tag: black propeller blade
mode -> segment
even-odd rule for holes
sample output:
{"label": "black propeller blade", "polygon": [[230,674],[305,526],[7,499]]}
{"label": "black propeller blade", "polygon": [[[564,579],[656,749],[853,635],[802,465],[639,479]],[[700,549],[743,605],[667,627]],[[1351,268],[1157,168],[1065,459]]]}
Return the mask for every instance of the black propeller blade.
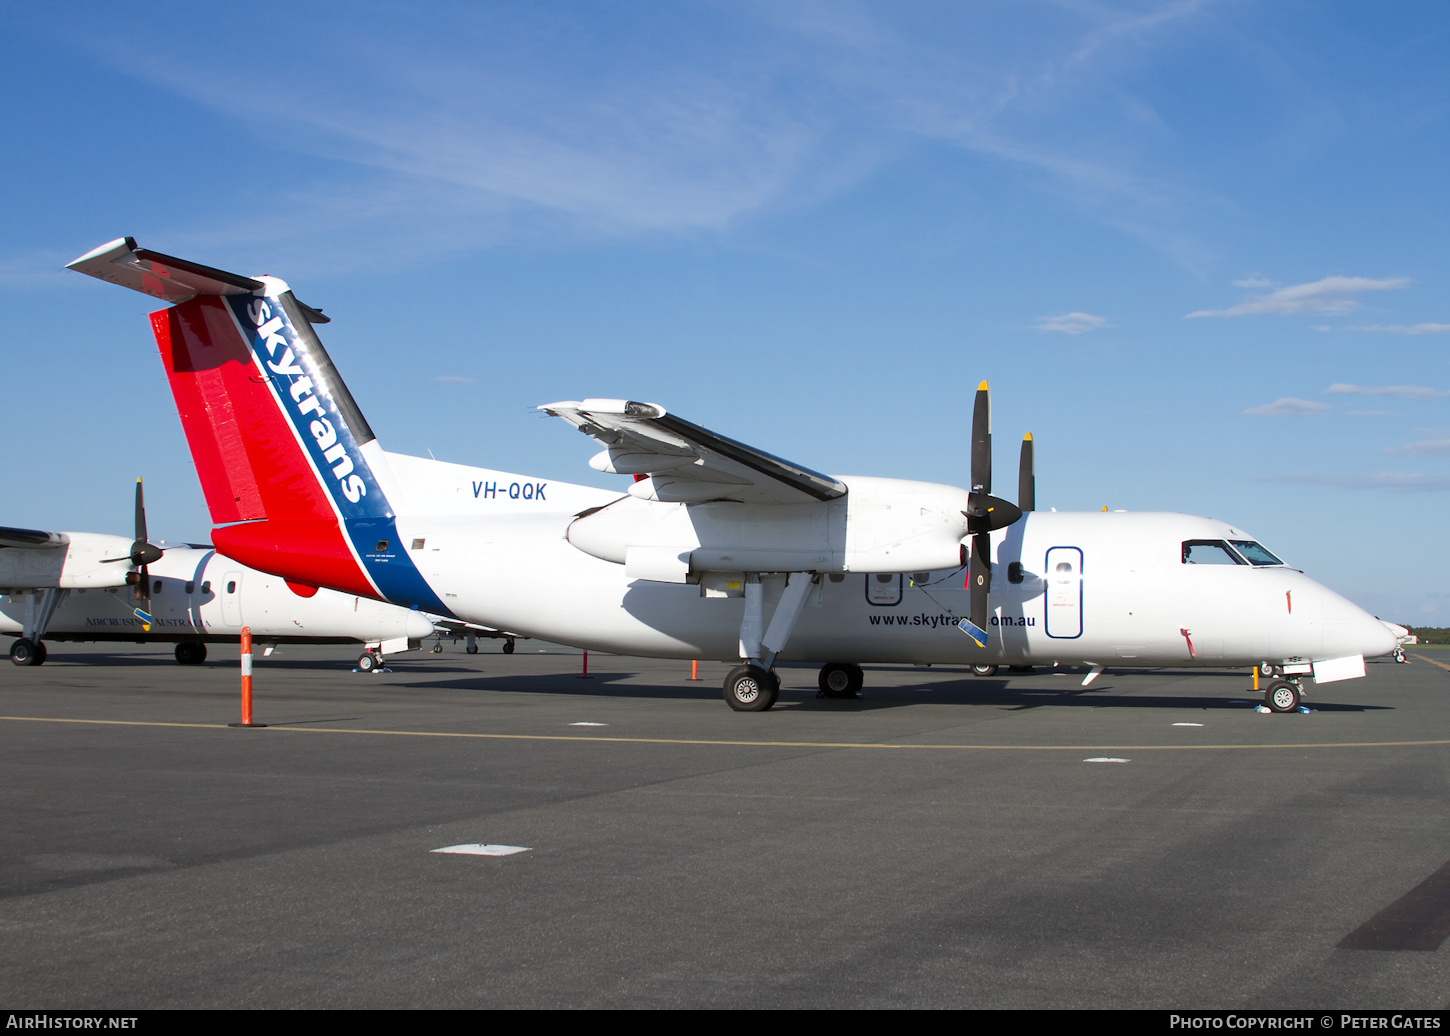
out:
{"label": "black propeller blade", "polygon": [[148,632],[151,624],[151,589],[148,565],[163,558],[164,549],[149,542],[147,535],[142,478],[138,477],[135,498],[134,538],[129,555],[119,558],[101,559],[103,563],[127,561],[138,567],[139,571],[128,573],[126,583],[137,588],[137,605],[134,612]]}
{"label": "black propeller blade", "polygon": [[971,491],[966,516],[971,537],[968,583],[970,593],[969,620],[960,627],[980,646],[986,647],[991,581],[990,532],[1014,524],[1025,510],[1031,510],[1035,503],[1035,484],[1032,474],[1031,435],[1025,439],[1019,475],[1019,495],[1026,502],[1023,508],[991,495],[991,453],[990,400],[988,384],[984,380],[977,389],[973,411],[971,465]]}
{"label": "black propeller blade", "polygon": [[1035,511],[1035,482],[1034,449],[1032,436],[1030,432],[1025,435],[1021,448],[1019,467],[1018,507],[1024,512]]}

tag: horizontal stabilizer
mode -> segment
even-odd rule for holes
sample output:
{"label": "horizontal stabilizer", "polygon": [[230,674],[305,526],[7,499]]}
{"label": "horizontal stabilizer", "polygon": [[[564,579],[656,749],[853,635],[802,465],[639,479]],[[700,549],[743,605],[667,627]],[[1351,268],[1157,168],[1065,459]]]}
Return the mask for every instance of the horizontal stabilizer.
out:
{"label": "horizontal stabilizer", "polygon": [[68,264],[67,268],[173,303],[185,302],[199,295],[233,295],[255,292],[265,286],[261,281],[137,247],[134,238],[125,237],[101,246]]}
{"label": "horizontal stabilizer", "polygon": [[651,477],[648,483],[639,483],[630,491],[636,496],[667,501],[697,502],[716,499],[795,504],[805,497],[824,502],[845,496],[848,488],[838,480],[721,435],[670,414],[659,405],[622,400],[588,399],[547,404],[538,409],[567,421],[606,447],[606,451],[590,463],[597,470]]}

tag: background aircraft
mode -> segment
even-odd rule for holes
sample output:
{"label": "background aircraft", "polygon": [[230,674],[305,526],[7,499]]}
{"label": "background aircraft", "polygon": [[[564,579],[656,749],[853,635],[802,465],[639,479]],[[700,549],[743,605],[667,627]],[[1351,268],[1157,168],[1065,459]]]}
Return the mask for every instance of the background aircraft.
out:
{"label": "background aircraft", "polygon": [[979,390],[972,424],[971,489],[901,479],[827,476],[682,420],[655,404],[604,398],[543,406],[604,446],[591,466],[635,478],[625,495],[531,477],[384,453],[312,328],[326,319],[275,277],[249,278],[137,248],[130,238],[110,242],[68,265],[73,269],[176,304],[152,315],[152,325],[216,529],[212,536],[221,554],[286,578],[583,647],[643,655],[740,660],[725,680],[724,697],[735,710],[767,710],[777,696],[776,659],[824,660],[819,683],[828,696],[853,695],[863,679],[860,662],[1087,663],[1090,681],[1107,666],[1262,665],[1274,676],[1265,700],[1277,712],[1297,708],[1305,674],[1321,683],[1364,675],[1364,657],[1393,651],[1396,641],[1380,621],[1283,563],[1248,534],[1224,522],[1177,514],[1036,513],[1030,447],[1024,448],[1018,506],[991,495],[990,417],[985,385]]}
{"label": "background aircraft", "polygon": [[[291,587],[284,579],[243,566],[205,545],[153,543],[147,539],[143,489],[137,480],[135,539],[102,534],[0,528],[0,633],[19,635],[10,650],[12,663],[23,666],[44,664],[47,653],[44,641],[175,641],[176,660],[184,665],[204,662],[209,642],[236,642],[244,624],[268,653],[279,643],[364,644],[358,667],[369,671],[381,666],[383,655],[419,648],[422,639],[435,633],[434,623],[421,613],[370,599],[307,586]],[[468,637],[499,636],[498,632],[449,621],[447,630]]]}

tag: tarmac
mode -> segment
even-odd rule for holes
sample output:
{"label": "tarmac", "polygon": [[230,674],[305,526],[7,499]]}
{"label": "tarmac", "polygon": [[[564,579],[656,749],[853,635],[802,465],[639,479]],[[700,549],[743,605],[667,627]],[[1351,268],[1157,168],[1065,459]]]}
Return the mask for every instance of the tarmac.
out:
{"label": "tarmac", "polygon": [[[1308,713],[1259,714],[1249,671],[1110,670],[1084,690],[1081,669],[976,677],[963,668],[870,667],[859,700],[818,699],[815,668],[783,666],[781,702],[769,713],[733,713],[720,698],[725,664],[666,660],[590,655],[587,681],[577,651],[520,640],[517,651],[394,655],[388,673],[355,674],[347,647],[284,648],[255,667],[254,729],[240,729],[236,648],[213,645],[207,666],[177,666],[168,647],[52,645],[46,666],[0,669],[0,1002],[17,1009],[493,1007],[1429,1009],[1450,1003],[1450,840],[1446,800],[1450,739],[1450,671],[1414,655],[1409,666],[1374,660],[1365,679],[1308,688]],[[434,851],[459,845],[518,849],[504,856]]]}

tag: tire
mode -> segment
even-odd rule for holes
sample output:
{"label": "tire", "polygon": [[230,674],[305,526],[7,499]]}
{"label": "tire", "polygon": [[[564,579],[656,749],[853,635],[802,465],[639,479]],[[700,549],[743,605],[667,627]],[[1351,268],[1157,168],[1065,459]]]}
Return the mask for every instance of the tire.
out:
{"label": "tire", "polygon": [[478,648],[476,644],[465,645],[465,652],[470,655],[478,653]]}
{"label": "tire", "polygon": [[42,665],[46,662],[48,655],[47,646],[42,642],[36,642],[35,646],[36,656],[33,665]]}
{"label": "tire", "polygon": [[378,658],[368,651],[360,656],[357,662],[357,669],[363,672],[372,672],[378,665]]}
{"label": "tire", "polygon": [[431,649],[431,653],[438,654],[443,652],[443,646],[440,640]]}
{"label": "tire", "polygon": [[726,677],[723,690],[725,701],[735,711],[757,712],[767,710],[773,706],[778,698],[779,686],[778,678],[772,673],[757,666],[747,664],[734,667]]}
{"label": "tire", "polygon": [[821,668],[818,675],[818,685],[822,695],[827,698],[838,699],[856,698],[864,682],[864,673],[860,666],[852,663],[828,663]]}
{"label": "tire", "polygon": [[1258,668],[1259,672],[1262,677],[1272,677],[1274,674],[1274,667],[1271,663],[1266,662],[1259,664]]}
{"label": "tire", "polygon": [[175,658],[178,663],[184,665],[201,665],[207,657],[207,649],[205,644],[197,642],[188,642],[184,641],[177,644],[175,651]]}
{"label": "tire", "polygon": [[40,664],[37,660],[38,653],[36,645],[27,639],[21,638],[13,643],[10,650],[10,659],[14,665],[24,667]]}
{"label": "tire", "polygon": [[515,652],[515,641],[511,638],[506,640],[501,651],[506,654],[511,654]]}
{"label": "tire", "polygon": [[1277,680],[1270,684],[1265,693],[1265,703],[1271,711],[1281,713],[1288,713],[1296,711],[1300,705],[1301,695],[1300,689],[1293,682],[1286,680]]}
{"label": "tire", "polygon": [[997,664],[975,664],[971,666],[972,671],[976,676],[985,677],[995,676],[1000,668]]}

